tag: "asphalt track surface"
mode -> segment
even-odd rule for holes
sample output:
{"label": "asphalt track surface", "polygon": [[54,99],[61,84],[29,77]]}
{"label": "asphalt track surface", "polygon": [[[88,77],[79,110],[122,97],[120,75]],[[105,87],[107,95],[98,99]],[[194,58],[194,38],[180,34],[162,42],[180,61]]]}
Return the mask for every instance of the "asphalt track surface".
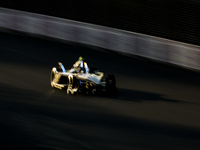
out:
{"label": "asphalt track surface", "polygon": [[[56,150],[150,150],[200,150],[200,75],[199,73],[175,67],[135,58],[131,58],[114,53],[92,49],[86,46],[66,43],[61,43],[57,41],[40,39],[23,35],[4,33],[0,33],[0,149],[47,150],[45,149]],[[51,88],[49,80],[52,66],[57,66],[57,62],[60,61],[65,65],[65,68],[70,68],[80,55],[84,57],[89,66],[96,67],[105,72],[115,74],[118,88],[120,93],[115,96],[98,96],[76,95],[67,95],[65,91]]]}

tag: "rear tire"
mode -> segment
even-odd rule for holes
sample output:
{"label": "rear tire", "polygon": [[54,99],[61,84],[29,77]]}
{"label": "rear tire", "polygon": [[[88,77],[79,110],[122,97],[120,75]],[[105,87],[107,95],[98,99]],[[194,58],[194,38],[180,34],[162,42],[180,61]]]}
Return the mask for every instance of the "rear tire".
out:
{"label": "rear tire", "polygon": [[109,87],[109,94],[113,95],[117,95],[118,94],[118,90],[116,86],[116,83],[115,76],[111,74],[112,75],[108,75],[108,82],[107,80]]}
{"label": "rear tire", "polygon": [[111,75],[108,75],[108,81],[110,85],[115,86],[116,86],[116,82],[115,77],[112,73]]}

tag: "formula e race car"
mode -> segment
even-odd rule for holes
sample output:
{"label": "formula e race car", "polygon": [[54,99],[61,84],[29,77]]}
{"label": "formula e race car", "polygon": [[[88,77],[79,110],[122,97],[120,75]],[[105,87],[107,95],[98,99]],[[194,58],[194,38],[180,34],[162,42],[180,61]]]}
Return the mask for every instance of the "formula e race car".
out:
{"label": "formula e race car", "polygon": [[105,73],[101,72],[96,68],[91,68],[89,69],[89,73],[85,73],[82,71],[77,71],[77,68],[73,67],[71,69],[63,71],[61,68],[57,67],[53,67],[51,72],[50,79],[51,86],[55,88],[62,89],[66,90],[67,94],[81,94],[79,93],[88,94],[107,94],[116,94],[117,92],[115,77],[115,76],[111,74],[109,75],[105,75]]}

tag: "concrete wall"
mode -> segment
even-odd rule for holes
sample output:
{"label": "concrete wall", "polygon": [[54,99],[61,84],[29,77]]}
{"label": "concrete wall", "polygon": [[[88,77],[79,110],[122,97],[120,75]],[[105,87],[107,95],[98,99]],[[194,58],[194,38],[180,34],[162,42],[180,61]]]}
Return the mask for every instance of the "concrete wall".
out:
{"label": "concrete wall", "polygon": [[132,54],[149,58],[177,65],[194,69],[200,70],[200,63],[199,59],[200,55],[200,47],[196,46],[169,40],[146,35],[110,28],[69,20],[42,15],[8,9],[0,8],[0,28],[11,29],[28,33],[41,35],[74,42],[87,44],[107,49],[124,53]]}

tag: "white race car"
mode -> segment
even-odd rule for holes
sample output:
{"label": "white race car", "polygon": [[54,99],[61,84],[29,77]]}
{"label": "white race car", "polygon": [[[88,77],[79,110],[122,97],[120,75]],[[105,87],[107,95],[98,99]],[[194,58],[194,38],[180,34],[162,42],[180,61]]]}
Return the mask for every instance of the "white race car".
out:
{"label": "white race car", "polygon": [[89,73],[85,73],[81,72],[77,73],[77,68],[74,68],[74,67],[64,72],[60,69],[57,67],[53,67],[52,69],[50,78],[51,86],[59,89],[63,89],[66,90],[67,94],[83,93],[88,94],[100,94],[104,93],[111,94],[116,94],[117,92],[115,77],[114,75],[107,75],[107,76],[102,72],[95,68],[91,68],[89,69]]}

